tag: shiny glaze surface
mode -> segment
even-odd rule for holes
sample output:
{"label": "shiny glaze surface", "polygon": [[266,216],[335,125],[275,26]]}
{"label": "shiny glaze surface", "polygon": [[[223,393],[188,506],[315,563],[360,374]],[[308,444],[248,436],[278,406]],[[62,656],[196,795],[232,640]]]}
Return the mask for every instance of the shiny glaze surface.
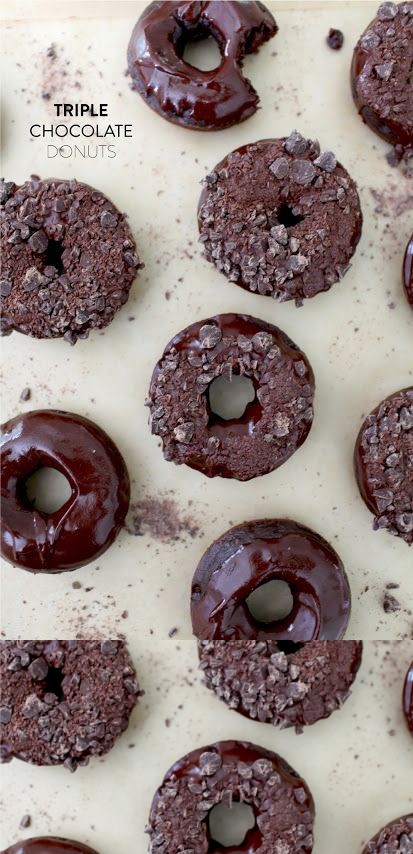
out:
{"label": "shiny glaze surface", "polygon": [[412,235],[407,245],[404,257],[403,266],[403,283],[408,300],[413,309],[413,235]]}
{"label": "shiny glaze surface", "polygon": [[407,724],[410,731],[413,736],[413,661],[406,675],[403,692],[403,709]]}
{"label": "shiny glaze surface", "polygon": [[[296,642],[311,640],[337,640],[343,637],[349,620],[351,604],[351,593],[342,563],[329,544],[317,534],[288,520],[263,520],[238,526],[225,534],[207,550],[197,567],[192,582],[191,609],[193,633],[200,639],[234,640],[257,639],[289,640]],[[291,613],[285,619],[264,625],[253,618],[246,603],[248,596],[261,585],[275,579],[285,581],[290,587],[294,601]]]}
{"label": "shiny glaze surface", "polygon": [[[193,751],[180,759],[166,773],[163,782],[163,786],[173,776],[179,780],[184,779],[191,783],[199,784],[204,779],[200,767],[200,759],[203,753],[211,751],[218,753],[222,760],[222,765],[219,771],[213,777],[218,783],[227,777],[225,766],[231,765],[236,767],[238,763],[244,763],[250,765],[263,758],[268,759],[273,763],[274,769],[280,776],[284,784],[294,789],[304,789],[308,799],[310,812],[314,816],[314,805],[311,794],[305,783],[284,759],[277,754],[248,742],[243,742],[232,740],[218,742]],[[208,829],[208,854],[218,854],[222,852],[229,854],[256,854],[263,842],[263,836],[257,824],[247,832],[244,842],[240,845],[225,847],[211,838]],[[151,812],[155,811],[160,798],[159,790],[155,795],[152,805]],[[260,815],[254,804],[247,800],[250,804],[256,818]],[[262,781],[256,780],[258,787]]]}
{"label": "shiny glaze surface", "polygon": [[4,850],[1,854],[97,854],[96,851],[88,846],[78,842],[56,837],[34,837],[18,843]]}
{"label": "shiny glaze surface", "polygon": [[[111,439],[95,424],[82,416],[51,410],[37,410],[16,417],[3,425],[1,443],[2,504],[1,519],[1,554],[9,561],[31,571],[56,572],[73,569],[94,559],[104,552],[113,541],[121,528],[128,508],[130,492],[129,478],[124,460]],[[55,512],[47,514],[37,510],[25,499],[23,485],[27,477],[42,467],[51,467],[62,473],[69,482],[72,492],[65,504]]]}
{"label": "shiny glaze surface", "polygon": [[[277,26],[272,16],[262,3],[212,0],[209,2],[153,2],[145,10],[135,26],[130,40],[127,54],[129,71],[137,89],[150,107],[171,121],[184,126],[202,130],[218,130],[245,120],[256,111],[259,99],[250,82],[243,77],[240,66],[245,55],[255,51],[277,32]],[[212,35],[218,44],[221,54],[221,63],[215,70],[203,71],[184,61],[183,56],[186,44]]]}

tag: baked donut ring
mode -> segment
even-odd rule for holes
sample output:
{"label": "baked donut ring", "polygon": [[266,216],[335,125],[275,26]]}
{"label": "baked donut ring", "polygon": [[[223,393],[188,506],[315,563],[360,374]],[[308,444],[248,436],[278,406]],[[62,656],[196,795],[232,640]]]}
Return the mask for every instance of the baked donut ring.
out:
{"label": "baked donut ring", "polygon": [[[1,511],[1,553],[6,560],[32,572],[60,572],[77,568],[97,558],[111,545],[121,529],[129,506],[130,488],[129,477],[123,457],[108,435],[98,426],[82,416],[54,410],[35,410],[15,417],[2,426],[1,449],[2,502]],[[27,498],[24,483],[31,474],[42,467],[50,467],[61,472],[69,482],[72,492],[68,500],[56,512],[46,513],[34,508]]]}
{"label": "baked donut ring", "polygon": [[[243,2],[212,0],[208,2],[184,2],[153,2],[146,8],[136,24],[130,40],[127,54],[129,71],[135,88],[153,110],[170,121],[185,127],[201,130],[220,130],[245,120],[256,111],[259,99],[252,85],[242,74],[242,62],[245,55],[256,52],[262,44],[274,36],[278,28],[272,15],[261,2]],[[221,51],[221,61],[218,67],[210,71],[203,71],[191,65],[182,58],[187,44],[209,36],[215,39]]]}
{"label": "baked donut ring", "polygon": [[76,841],[55,837],[32,837],[9,847],[1,854],[97,854],[96,851],[88,846]]}
{"label": "baked donut ring", "polygon": [[254,827],[248,831],[243,842],[226,850],[235,854],[273,854],[277,851],[294,851],[309,854],[313,849],[314,802],[305,781],[277,754],[247,742],[221,741],[190,753],[179,760],[169,769],[152,802],[148,828],[151,854],[173,854],[189,851],[199,854],[218,854],[224,847],[212,838],[209,825],[209,813],[221,803],[230,808],[233,802],[242,802],[251,806],[256,820]]}
{"label": "baked donut ring", "polygon": [[363,850],[362,854],[409,854],[413,849],[413,813],[412,813],[395,820],[386,825],[377,835],[368,842]]}
{"label": "baked donut ring", "polygon": [[[337,640],[343,636],[350,616],[351,596],[347,577],[341,560],[329,544],[316,533],[290,520],[261,520],[244,523],[229,530],[211,545],[200,560],[192,580],[191,601],[192,632],[200,639],[233,640],[265,640],[301,642],[311,640]],[[289,585],[293,596],[293,609],[287,617],[274,623],[261,623],[254,618],[248,608],[247,599],[257,588],[272,580],[283,580]]]}
{"label": "baked donut ring", "polygon": [[[162,437],[164,457],[178,464],[184,463],[210,477],[220,476],[245,481],[272,471],[282,464],[303,444],[310,430],[313,418],[314,376],[305,354],[277,327],[246,315],[223,314],[195,323],[178,333],[169,343],[154,370],[150,386],[148,404],[150,408],[152,433]],[[230,381],[235,373],[251,379],[256,397],[247,406],[242,417],[225,420],[213,412],[210,405],[209,388],[213,380],[221,376]]]}

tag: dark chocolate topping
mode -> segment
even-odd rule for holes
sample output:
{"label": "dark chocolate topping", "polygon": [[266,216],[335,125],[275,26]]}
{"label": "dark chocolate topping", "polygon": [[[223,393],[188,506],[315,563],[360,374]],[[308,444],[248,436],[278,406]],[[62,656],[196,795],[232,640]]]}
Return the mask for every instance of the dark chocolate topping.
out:
{"label": "dark chocolate topping", "polygon": [[380,403],[366,419],[363,424],[356,442],[354,457],[355,472],[361,494],[367,506],[374,515],[374,529],[386,529],[390,533],[405,540],[408,545],[413,545],[413,387],[395,393]]}
{"label": "dark chocolate topping", "polygon": [[[341,560],[329,544],[314,532],[289,520],[261,520],[242,524],[228,531],[209,547],[199,563],[192,580],[191,611],[193,632],[199,639],[236,640],[289,640],[295,642],[311,640],[338,640],[344,635],[350,615],[351,597],[347,578]],[[262,584],[275,579],[283,580],[289,584],[293,597],[293,610],[285,619],[269,624],[263,624],[254,619],[247,606],[246,598]]]}
{"label": "dark chocolate topping", "polygon": [[198,645],[200,664],[206,686],[211,689],[232,709],[251,719],[272,724],[280,728],[295,727],[298,732],[305,725],[311,725],[340,708],[348,697],[361,662],[362,643],[358,641],[312,641],[302,644],[285,643],[273,641],[200,641]]}
{"label": "dark chocolate topping", "polygon": [[[259,99],[252,85],[242,74],[242,62],[245,55],[256,52],[261,45],[277,33],[277,24],[262,2],[241,2],[213,0],[209,2],[153,2],[145,10],[135,26],[128,46],[128,68],[136,89],[150,107],[167,119],[185,127],[201,130],[219,130],[247,119],[256,111]],[[201,71],[183,60],[186,44],[212,35],[220,48],[221,60],[219,67],[210,71]]]}
{"label": "dark chocolate topping", "polygon": [[89,329],[105,327],[128,298],[130,288],[141,265],[136,252],[136,246],[125,217],[101,192],[76,181],[42,180],[33,178],[17,188],[12,182],[3,185],[0,215],[2,260],[0,282],[3,335],[15,330],[39,338],[63,337],[74,344],[78,337],[87,337]]}
{"label": "dark chocolate topping", "polygon": [[130,715],[141,694],[133,665],[124,641],[57,640],[43,641],[0,641],[2,694],[0,715],[1,729],[1,759],[6,762],[15,757],[37,765],[50,765],[63,764],[69,771],[75,771],[78,765],[87,765],[91,756],[102,756],[112,748],[116,740],[127,728]]}
{"label": "dark chocolate topping", "polygon": [[413,851],[413,813],[395,820],[382,829],[364,848],[362,854],[411,854]]}
{"label": "dark chocolate topping", "polygon": [[408,300],[413,309],[413,234],[406,248],[403,264],[403,283]]}
{"label": "dark chocolate topping", "polygon": [[413,661],[406,675],[403,692],[403,710],[408,727],[413,735]]}
{"label": "dark chocolate topping", "polygon": [[[25,413],[12,419],[2,426],[1,449],[2,502],[1,513],[1,554],[10,562],[32,571],[57,572],[73,569],[95,559],[111,545],[123,524],[129,505],[130,486],[128,473],[122,456],[108,435],[95,424],[82,416],[53,410],[38,410]],[[73,492],[64,505],[53,513],[45,513],[32,507],[25,494],[24,485],[27,478],[41,467],[50,467],[59,471],[67,478]]]}
{"label": "dark chocolate topping", "polygon": [[216,854],[223,850],[221,845],[213,840],[209,831],[208,814],[216,805],[223,803],[229,808],[233,801],[241,801],[252,807],[257,823],[247,834],[242,845],[224,849],[230,854],[271,854],[289,852],[308,854],[313,850],[313,832],[314,806],[311,794],[306,784],[290,766],[277,754],[246,742],[222,741],[192,752],[175,763],[167,773],[153,800],[149,824],[152,854],[174,854],[179,851],[195,854]]}
{"label": "dark chocolate topping", "polygon": [[[152,432],[162,437],[165,459],[189,465],[210,477],[217,476],[246,480],[272,471],[288,459],[305,440],[312,425],[314,381],[312,370],[306,357],[277,327],[245,315],[227,314],[216,316],[190,326],[180,332],[167,346],[153,373],[149,394]],[[223,375],[230,379],[233,373],[251,378],[257,395],[247,407],[242,418],[225,421],[211,411],[207,388],[216,377]]]}
{"label": "dark chocolate topping", "polygon": [[7,848],[2,854],[98,854],[95,850],[79,842],[55,837],[34,837],[20,842]]}
{"label": "dark chocolate topping", "polygon": [[411,76],[413,60],[413,2],[403,2],[399,4],[386,2],[380,6],[376,17],[369,25],[359,40],[354,50],[351,73],[351,82],[354,101],[363,120],[373,131],[392,144],[399,144],[406,148],[413,145],[413,89]]}

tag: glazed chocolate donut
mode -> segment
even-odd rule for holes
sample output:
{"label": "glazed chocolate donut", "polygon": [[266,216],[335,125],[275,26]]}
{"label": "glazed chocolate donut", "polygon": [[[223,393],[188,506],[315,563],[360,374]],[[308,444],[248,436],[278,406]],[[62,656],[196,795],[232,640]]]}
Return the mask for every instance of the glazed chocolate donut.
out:
{"label": "glazed chocolate donut", "polygon": [[413,145],[413,88],[411,82],[411,72],[413,60],[413,2],[398,3],[386,2],[379,7],[377,16],[369,25],[359,40],[354,50],[351,71],[351,82],[353,97],[361,118],[373,131],[391,144],[400,145],[406,148]]}
{"label": "glazed chocolate donut", "polygon": [[278,755],[250,743],[233,741],[222,741],[190,753],[174,764],[167,773],[153,800],[149,819],[150,851],[154,854],[175,854],[186,851],[196,854],[218,854],[224,848],[210,836],[209,814],[214,807],[222,803],[230,808],[233,802],[242,802],[251,806],[256,820],[255,826],[247,832],[243,843],[224,850],[238,854],[273,854],[277,851],[308,853],[313,850],[313,837],[314,803],[306,782]]}
{"label": "glazed chocolate donut", "polygon": [[55,837],[34,837],[22,841],[5,849],[1,854],[98,854],[95,850],[79,842]]}
{"label": "glazed chocolate donut", "polygon": [[288,138],[266,140],[243,146],[225,157],[205,179],[198,210],[199,231],[205,257],[233,282],[248,290],[283,301],[293,299],[298,303],[328,289],[346,273],[361,235],[362,217],[356,185],[332,152],[320,152],[319,144],[303,137],[295,130]]}
{"label": "glazed chocolate donut", "polygon": [[[311,367],[304,353],[277,327],[246,315],[222,314],[191,325],[176,335],[167,346],[153,373],[149,393],[152,433],[161,436],[165,458],[179,464],[184,463],[210,477],[218,476],[245,481],[270,472],[286,461],[304,442],[310,430],[313,418],[314,379]],[[255,399],[248,404],[243,415],[238,419],[225,420],[211,410],[208,387],[219,375],[231,380],[233,374],[239,374],[251,379],[256,393]]]}
{"label": "glazed chocolate donut", "polygon": [[368,508],[374,515],[373,529],[378,530],[385,529],[395,536],[400,537],[410,546],[413,542],[413,387],[395,393],[380,403],[367,417],[362,426],[356,442],[354,457],[355,473],[361,495]]}
{"label": "glazed chocolate donut", "polygon": [[[130,488],[128,472],[122,456],[108,435],[95,424],[82,416],[54,410],[38,410],[25,413],[12,419],[2,426],[1,449],[2,502],[1,513],[1,553],[5,559],[27,570],[35,572],[60,572],[77,568],[97,558],[112,544],[123,524],[129,505]],[[42,467],[50,467],[62,473],[68,480],[73,492],[61,508],[49,514],[38,510],[28,501],[25,490],[25,482],[29,476]]]}
{"label": "glazed chocolate donut", "polygon": [[413,309],[413,234],[406,248],[403,264],[403,283],[408,300]]}
{"label": "glazed chocolate donut", "polygon": [[79,337],[86,338],[90,329],[106,327],[127,299],[138,269],[142,266],[136,253],[136,246],[125,217],[102,193],[78,181],[42,180],[35,176],[18,188],[13,182],[2,183],[0,217],[2,262],[0,288],[2,312],[2,333],[7,334],[15,330],[36,338],[63,338],[73,344]]}
{"label": "glazed chocolate donut", "polygon": [[206,686],[217,694],[230,708],[251,719],[269,723],[282,729],[294,726],[297,732],[301,732],[304,725],[311,725],[340,708],[346,700],[361,663],[362,643],[358,641],[312,641],[302,644],[271,641],[198,641],[200,664]]}
{"label": "glazed chocolate donut", "polygon": [[[351,596],[347,578],[341,560],[329,544],[316,533],[290,520],[261,520],[244,523],[229,530],[209,547],[199,562],[192,581],[191,610],[193,632],[199,639],[234,640],[264,640],[301,642],[309,640],[337,640],[343,636],[350,616]],[[273,623],[262,623],[254,619],[248,608],[247,599],[257,588],[272,580],[284,580],[290,587],[293,598],[293,608],[288,617]]]}
{"label": "glazed chocolate donut", "polygon": [[413,661],[406,675],[403,692],[403,709],[408,728],[413,736]]}
{"label": "glazed chocolate donut", "polygon": [[[274,19],[262,2],[242,2],[211,0],[211,2],[152,2],[145,10],[136,24],[129,43],[127,57],[129,70],[134,87],[153,110],[170,121],[185,127],[200,130],[219,130],[243,121],[255,113],[259,102],[258,96],[251,84],[242,74],[242,61],[246,55],[256,52],[260,46],[275,35],[278,29]],[[182,59],[186,45],[209,36],[215,39],[221,52],[220,66],[210,71],[202,71]]]}
{"label": "glazed chocolate donut", "polygon": [[75,771],[78,765],[87,765],[91,756],[102,756],[112,748],[116,740],[127,728],[130,715],[141,694],[134,667],[124,642],[116,640],[92,641],[87,640],[0,641],[2,691],[0,715],[1,729],[1,758],[4,763],[17,758],[39,766],[63,764],[69,771]]}
{"label": "glazed chocolate donut", "polygon": [[413,851],[413,813],[407,815],[395,820],[387,825],[372,839],[368,842],[363,850],[362,854],[411,854]]}

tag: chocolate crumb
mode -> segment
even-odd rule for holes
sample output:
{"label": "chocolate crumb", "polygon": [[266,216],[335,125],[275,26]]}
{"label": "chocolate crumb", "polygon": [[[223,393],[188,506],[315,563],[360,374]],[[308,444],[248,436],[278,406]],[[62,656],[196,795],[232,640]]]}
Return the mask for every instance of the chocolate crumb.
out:
{"label": "chocolate crumb", "polygon": [[329,47],[333,50],[339,50],[343,45],[344,40],[344,36],[342,31],[338,29],[330,28],[329,32],[326,38],[327,43]]}

